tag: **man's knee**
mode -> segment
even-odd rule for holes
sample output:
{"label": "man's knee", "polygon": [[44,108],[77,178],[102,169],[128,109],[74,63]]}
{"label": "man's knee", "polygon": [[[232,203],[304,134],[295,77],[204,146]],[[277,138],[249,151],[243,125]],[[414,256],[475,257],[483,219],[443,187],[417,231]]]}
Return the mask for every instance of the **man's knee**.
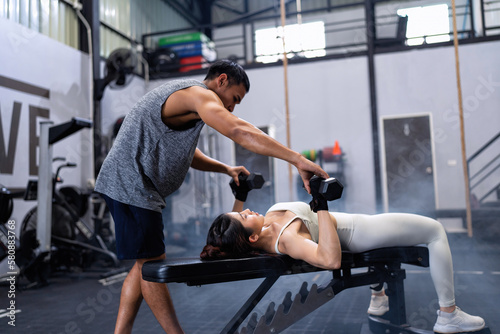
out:
{"label": "man's knee", "polygon": [[141,259],[136,259],[136,263],[135,263],[138,268],[138,269],[142,269],[143,264],[146,262],[156,260],[161,260],[166,258],[166,254],[164,253],[161,255],[156,257]]}

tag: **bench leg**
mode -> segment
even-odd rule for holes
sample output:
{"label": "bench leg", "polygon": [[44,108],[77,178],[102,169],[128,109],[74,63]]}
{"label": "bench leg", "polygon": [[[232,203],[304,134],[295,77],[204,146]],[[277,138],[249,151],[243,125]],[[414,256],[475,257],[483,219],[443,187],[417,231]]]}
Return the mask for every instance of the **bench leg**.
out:
{"label": "bench leg", "polygon": [[228,323],[225,328],[221,332],[221,334],[231,333],[235,333],[237,329],[259,302],[269,290],[278,279],[281,276],[277,275],[278,276],[270,276],[265,279],[248,299],[233,317]]}
{"label": "bench leg", "polygon": [[388,288],[386,292],[389,298],[389,311],[388,315],[389,321],[393,324],[398,325],[402,325],[406,324],[406,316],[404,288],[404,280],[406,276],[405,270],[401,269],[395,269],[390,272],[392,280],[388,281],[387,284]]}
{"label": "bench leg", "polygon": [[275,302],[271,302],[265,314],[258,319],[256,315],[250,320],[247,326],[241,329],[240,334],[249,334],[278,333],[282,331],[328,302],[333,299],[335,295],[346,289],[371,284],[380,281],[380,275],[376,272],[370,272],[359,274],[351,274],[350,269],[333,271],[333,279],[325,285],[319,287],[314,283],[309,291],[307,288],[307,282],[303,283],[298,294],[293,297],[291,292],[287,293],[282,303],[276,308]]}
{"label": "bench leg", "polygon": [[[389,297],[389,312],[382,317],[368,316],[370,329],[373,333],[388,334],[432,334],[435,332],[412,327],[407,323],[406,316],[406,311],[404,289],[404,280],[406,277],[406,272],[398,266],[399,267],[394,267],[388,271],[389,277],[386,282],[388,287],[386,293]],[[480,334],[490,334],[490,328],[486,327],[480,331],[473,333]]]}

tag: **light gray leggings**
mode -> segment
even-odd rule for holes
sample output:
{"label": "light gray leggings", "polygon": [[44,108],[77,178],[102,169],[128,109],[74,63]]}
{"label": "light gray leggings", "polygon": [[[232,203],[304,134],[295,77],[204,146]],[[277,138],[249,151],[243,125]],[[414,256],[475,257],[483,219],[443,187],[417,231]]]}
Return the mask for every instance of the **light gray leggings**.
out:
{"label": "light gray leggings", "polygon": [[[337,220],[352,219],[353,223],[353,230],[350,242],[347,246],[349,251],[358,252],[384,247],[427,245],[429,251],[430,269],[431,276],[437,293],[440,307],[447,307],[455,305],[452,259],[447,237],[443,226],[436,220],[419,215],[395,213],[388,213],[375,215],[349,214],[335,215]],[[350,223],[346,221],[343,225]]]}

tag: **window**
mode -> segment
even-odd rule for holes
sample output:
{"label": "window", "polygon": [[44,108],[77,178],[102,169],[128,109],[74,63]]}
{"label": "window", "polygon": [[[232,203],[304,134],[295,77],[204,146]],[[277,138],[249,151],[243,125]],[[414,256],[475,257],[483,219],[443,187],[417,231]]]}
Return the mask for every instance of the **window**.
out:
{"label": "window", "polygon": [[406,36],[408,45],[420,45],[424,43],[432,43],[445,42],[450,40],[450,29],[448,5],[444,4],[430,6],[409,8],[397,10],[397,14],[401,16],[408,16],[408,20]]}
{"label": "window", "polygon": [[[325,33],[324,22],[319,21],[309,23],[289,25],[285,26],[285,45],[288,59],[295,56],[310,58],[325,56]],[[282,59],[283,48],[282,35],[282,26],[270,28],[255,30],[256,56],[256,61],[266,63],[275,62]]]}

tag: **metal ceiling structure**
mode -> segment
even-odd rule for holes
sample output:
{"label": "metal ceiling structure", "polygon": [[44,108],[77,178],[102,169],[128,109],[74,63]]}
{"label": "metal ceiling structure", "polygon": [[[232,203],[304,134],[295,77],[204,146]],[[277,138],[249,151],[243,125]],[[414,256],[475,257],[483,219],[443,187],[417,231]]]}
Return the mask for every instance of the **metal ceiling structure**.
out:
{"label": "metal ceiling structure", "polygon": [[[162,0],[168,5],[174,9],[178,14],[194,26],[206,26],[210,25],[219,26],[248,22],[257,19],[279,17],[280,11],[280,0],[172,0]],[[360,2],[359,0],[317,0],[315,1],[307,0],[301,2],[301,12],[304,13],[322,11],[327,11],[344,6],[348,7]],[[293,15],[297,14],[297,4],[298,0],[285,0],[286,11],[289,15]]]}

